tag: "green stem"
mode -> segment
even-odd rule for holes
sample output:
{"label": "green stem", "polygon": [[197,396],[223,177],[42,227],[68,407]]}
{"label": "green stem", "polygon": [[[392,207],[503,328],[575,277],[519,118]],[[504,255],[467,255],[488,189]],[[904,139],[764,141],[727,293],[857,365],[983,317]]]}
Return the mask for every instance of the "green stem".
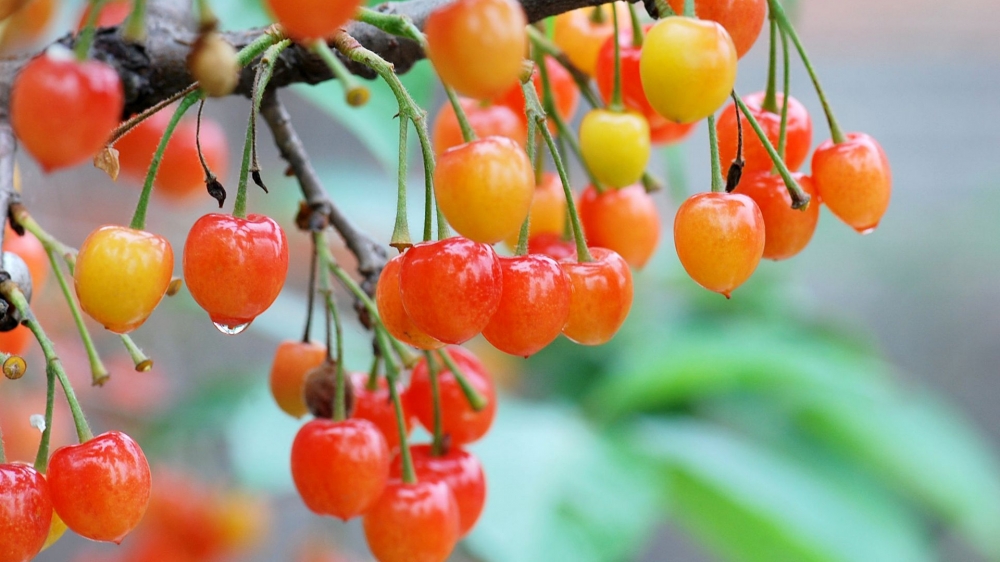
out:
{"label": "green stem", "polygon": [[370,97],[370,91],[360,83],[359,79],[353,74],[349,72],[347,68],[333,52],[325,41],[318,40],[313,43],[311,50],[323,60],[336,78],[341,84],[345,92],[345,99],[348,105],[355,107],[364,105]]}
{"label": "green stem", "polygon": [[78,61],[86,61],[89,55],[89,51],[95,37],[96,25],[101,11],[107,0],[90,0],[89,7],[88,17],[85,24],[78,37],[74,48],[74,52]]}
{"label": "green stem", "polygon": [[845,138],[834,116],[833,112],[822,87],[817,74],[800,39],[780,1],[776,0],[768,0],[769,9],[776,19],[779,25],[788,35],[792,40],[810,76],[825,113],[830,130],[832,139],[835,144],[843,143]]}
{"label": "green stem", "polygon": [[726,188],[722,177],[720,157],[715,124],[715,119],[714,115],[708,115],[707,122],[709,133],[709,138],[711,158],[711,186],[712,192],[722,192]]}
{"label": "green stem", "polygon": [[146,37],[146,29],[145,25],[146,13],[146,0],[133,0],[132,9],[124,25],[123,36],[127,41],[138,43],[144,41]]}
{"label": "green stem", "polygon": [[382,357],[380,352],[376,351],[373,358],[372,365],[369,371],[366,387],[368,390],[373,392],[378,389],[378,382],[379,368],[382,361]]}
{"label": "green stem", "polygon": [[427,363],[432,394],[433,416],[433,429],[432,456],[441,456],[445,454],[445,449],[439,385],[439,366],[432,352],[425,350],[425,355]]}
{"label": "green stem", "polygon": [[811,197],[804,192],[794,179],[787,167],[766,135],[758,122],[740,96],[734,90],[733,95],[739,108],[754,130],[782,177],[792,199],[792,209],[805,209],[809,203]]}
{"label": "green stem", "polygon": [[683,13],[685,17],[693,18],[697,17],[695,9],[695,4],[694,0],[685,0],[684,4]]}
{"label": "green stem", "polygon": [[603,103],[591,87],[591,78],[570,62],[564,52],[535,27],[529,25],[526,30],[533,47],[538,51],[552,57],[569,72],[581,93],[590,106],[596,108],[603,107]]}
{"label": "green stem", "polygon": [[151,370],[153,366],[153,362],[135,343],[128,334],[122,334],[120,338],[133,361],[136,372],[147,372]]}
{"label": "green stem", "polygon": [[81,310],[77,303],[54,253],[51,249],[45,248],[54,274],[69,308],[75,324],[87,353],[92,376],[92,385],[101,387],[109,379],[109,374],[102,361],[95,347],[91,336],[85,324]]}
{"label": "green stem", "polygon": [[168,124],[162,136],[147,172],[142,192],[130,225],[132,229],[141,230],[145,228],[146,216],[155,178],[162,161],[164,152],[171,137],[183,114],[201,98],[201,91],[195,91],[183,98]]}
{"label": "green stem", "polygon": [[3,439],[2,428],[0,428],[0,465],[5,464],[7,461],[5,451],[4,443]]}
{"label": "green stem", "polygon": [[644,41],[644,30],[636,7],[634,3],[628,2],[628,6],[631,23],[632,33],[632,46],[636,48],[642,48]]}
{"label": "green stem", "polygon": [[[260,176],[260,168],[258,160],[256,138],[257,134],[256,123],[264,95],[273,73],[274,67],[282,51],[291,44],[291,40],[285,39],[267,48],[258,64],[252,88],[252,102],[249,123],[249,133],[251,152],[248,170],[254,180],[266,193],[267,190]],[[201,107],[199,113],[199,128],[200,126]],[[206,173],[208,176],[207,166],[205,164]]]}
{"label": "green stem", "polygon": [[609,110],[619,112],[624,110],[622,95],[621,60],[619,34],[619,25],[618,10],[612,7],[613,34],[614,56],[614,80],[611,101],[610,99]]}
{"label": "green stem", "polygon": [[772,113],[777,113],[776,89],[777,59],[777,23],[774,17],[774,12],[769,13],[769,62],[767,80],[767,87],[764,100],[762,104],[763,109]]}
{"label": "green stem", "polygon": [[444,89],[455,114],[463,137],[464,142],[468,143],[477,139],[477,136],[468,119],[468,117],[454,89],[448,85],[444,85]]}
{"label": "green stem", "polygon": [[246,218],[247,187],[250,170],[252,147],[253,142],[252,135],[253,122],[255,116],[252,116],[248,124],[246,133],[240,173],[236,197],[233,210],[233,216],[240,218]]}
{"label": "green stem", "polygon": [[218,22],[216,17],[210,7],[207,0],[195,0],[198,15],[199,25],[203,28],[216,26]]}
{"label": "green stem", "polygon": [[409,124],[409,120],[401,116],[399,120],[399,139],[397,189],[397,205],[395,223],[391,239],[390,245],[401,252],[412,245],[408,224],[407,209],[407,171],[408,149],[407,141]]}
{"label": "green stem", "polygon": [[387,385],[394,408],[400,442],[400,454],[402,463],[402,481],[407,484],[413,484],[417,482],[416,475],[409,446],[404,412],[397,385],[399,372],[395,362],[390,359],[391,347],[388,342],[389,337],[383,327],[376,325],[376,338],[384,356],[386,357]]}
{"label": "green stem", "polygon": [[676,13],[666,0],[655,0],[655,5],[659,14],[659,19],[671,16],[676,16]]}
{"label": "green stem", "polygon": [[443,240],[449,238],[451,234],[450,228],[446,218],[444,215],[442,210],[435,199],[435,205],[437,224],[437,240]]}
{"label": "green stem", "polygon": [[[537,148],[537,125],[535,121],[529,119],[527,127],[527,154],[535,169],[535,177],[536,185],[540,183],[542,179],[542,168],[544,165],[539,157],[541,153]],[[527,247],[530,230],[530,211],[524,221],[519,232],[518,240],[515,252],[516,256],[522,256],[527,254]]]}
{"label": "green stem", "polygon": [[237,60],[240,67],[245,67],[262,54],[270,47],[276,43],[284,39],[283,35],[275,32],[270,29],[258,37],[252,42],[246,46],[237,53]]}
{"label": "green stem", "polygon": [[440,357],[459,385],[469,404],[472,409],[477,412],[483,410],[488,404],[487,399],[480,394],[471,384],[464,373],[458,366],[450,355],[444,349],[440,349],[435,352]]}
{"label": "green stem", "polygon": [[373,26],[387,33],[398,36],[410,39],[418,43],[422,47],[426,47],[426,40],[423,34],[408,16],[400,15],[388,14],[376,11],[366,7],[361,7],[355,14],[356,20]]}
{"label": "green stem", "polygon": [[787,132],[789,101],[790,77],[790,59],[788,41],[786,32],[782,31],[781,37],[783,56],[783,100],[781,110],[781,114],[779,134],[779,140],[777,150],[780,157],[784,161],[787,141]]}
{"label": "green stem", "polygon": [[329,312],[332,318],[335,336],[336,348],[335,388],[334,407],[334,421],[342,421],[347,418],[346,407],[346,385],[343,361],[344,361],[343,336],[343,330],[338,309],[331,290],[325,293],[326,305]]}
{"label": "green stem", "polygon": [[49,457],[49,452],[54,411],[55,379],[54,372],[48,369],[46,371],[46,382],[47,386],[46,395],[45,423],[34,465],[35,469],[42,473],[46,473]]}

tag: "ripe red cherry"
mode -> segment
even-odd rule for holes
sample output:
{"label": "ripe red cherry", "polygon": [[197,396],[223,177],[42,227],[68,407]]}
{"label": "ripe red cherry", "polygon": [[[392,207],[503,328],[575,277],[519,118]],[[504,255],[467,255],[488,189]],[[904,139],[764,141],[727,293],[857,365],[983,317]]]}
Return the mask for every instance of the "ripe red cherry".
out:
{"label": "ripe red cherry", "polygon": [[444,562],[453,550],[459,538],[460,518],[458,505],[450,488],[443,482],[422,481],[412,484],[406,484],[398,480],[392,480],[386,487],[384,494],[364,517],[363,525],[368,545],[378,562]]}
{"label": "ripe red cherry", "polygon": [[0,332],[0,352],[12,355],[21,355],[26,351],[33,338],[31,331],[25,325],[20,325],[13,330],[5,332]]}
{"label": "ripe red cherry", "polygon": [[681,263],[689,275],[701,286],[729,297],[732,291],[748,279],[756,268],[762,256],[765,242],[764,217],[754,201],[745,195],[725,193],[700,193],[690,197],[678,208],[674,225],[674,238],[676,250]]}
{"label": "ripe red cherry", "polygon": [[145,512],[150,498],[151,480],[149,465],[139,445],[128,436],[120,432],[112,431],[98,436],[82,444],[61,447],[52,454],[49,465],[48,480],[52,497],[53,508],[69,529],[88,539],[120,543],[128,533],[138,525]]}
{"label": "ripe red cherry", "polygon": [[229,215],[213,213],[200,217],[191,228],[184,248],[183,267],[186,285],[195,301],[207,311],[212,321],[222,331],[233,334],[239,333],[274,302],[284,285],[288,267],[288,247],[284,231],[274,220],[266,216],[251,214],[244,219]]}
{"label": "ripe red cherry", "polygon": [[[353,418],[368,420],[377,427],[385,439],[389,451],[394,451],[399,447],[400,441],[394,406],[389,393],[387,380],[383,377],[379,377],[375,389],[369,388],[369,375],[365,373],[354,373],[349,376],[353,391],[352,409],[350,415]],[[404,422],[408,433],[412,426],[412,419],[409,412],[404,412]],[[404,389],[398,384],[396,389],[402,394]]]}
{"label": "ripe red cherry", "polygon": [[44,477],[30,466],[18,464],[0,464],[0,536],[4,537],[0,547],[0,562],[27,562],[33,559],[43,547],[47,537],[53,513],[49,487]]}
{"label": "ripe red cherry", "polygon": [[283,411],[294,417],[299,418],[309,412],[304,397],[304,387],[306,375],[309,371],[323,363],[326,358],[326,347],[312,342],[292,341],[282,341],[276,350],[270,373],[270,388],[276,403]]}
{"label": "ripe red cherry", "polygon": [[[642,114],[652,124],[655,119],[662,120],[649,103],[642,86],[640,74],[640,63],[642,48],[634,46],[632,39],[632,30],[629,28],[621,31],[619,35],[620,69],[622,93],[622,101],[626,107]],[[599,50],[597,59],[595,79],[605,103],[610,103],[614,86],[615,46],[613,36],[609,36]],[[652,25],[646,25],[645,30],[649,29]]]}
{"label": "ripe red cherry", "polygon": [[559,263],[571,280],[572,288],[570,315],[563,332],[570,340],[583,345],[600,345],[611,340],[624,322],[631,308],[633,297],[633,283],[630,269],[626,261],[614,251],[603,248],[589,248],[594,261],[581,263],[574,258],[565,258]]}
{"label": "ripe red cherry", "polygon": [[656,250],[660,234],[660,219],[655,202],[640,184],[634,184],[619,190],[608,189],[600,195],[593,186],[588,186],[581,195],[578,210],[585,232],[588,245],[610,249],[618,253],[631,266],[638,268],[643,267]]}
{"label": "ripe red cherry", "polygon": [[[545,57],[545,65],[550,88],[552,92],[556,110],[564,121],[569,121],[575,113],[579,102],[579,90],[571,75],[563,66],[550,57]],[[526,124],[525,101],[524,94],[520,82],[516,82],[501,96],[493,101],[498,104],[502,104],[510,108],[519,118],[523,130]],[[532,81],[540,101],[544,101],[542,79],[537,66],[532,73]],[[550,130],[554,130],[554,125],[550,122]]]}
{"label": "ripe red cherry", "polygon": [[[104,3],[101,7],[96,20],[95,27],[111,27],[121,25],[126,20],[132,9],[132,4],[131,0],[111,0]],[[87,23],[90,16],[91,4],[87,3],[81,13],[77,25],[77,31],[82,30]]]}
{"label": "ripe red cherry", "polygon": [[819,217],[820,200],[816,193],[812,179],[804,174],[794,173],[793,176],[803,191],[810,195],[811,201],[807,208],[803,210],[791,209],[792,201],[782,178],[778,175],[766,172],[758,172],[744,175],[739,185],[733,192],[751,197],[757,205],[763,217],[765,232],[764,258],[775,260],[787,259],[797,254],[807,246],[815,231]]}
{"label": "ripe red cherry", "polygon": [[569,316],[571,292],[569,279],[556,262],[547,256],[537,254],[514,257],[500,257],[504,283],[499,308],[483,331],[483,336],[496,348],[512,355],[527,357],[539,351],[558,337]]}
{"label": "ripe red cherry", "polygon": [[528,244],[528,250],[530,254],[542,254],[558,261],[576,256],[576,247],[574,242],[570,240],[564,240],[561,234],[551,233],[541,233],[530,238]]}
{"label": "ripe red cherry", "polygon": [[527,21],[523,8],[515,0],[458,0],[437,8],[427,18],[424,30],[427,41],[427,55],[444,83],[450,85],[463,95],[477,99],[491,99],[505,91],[518,79],[527,42],[526,30]]}
{"label": "ripe red cherry", "polygon": [[[506,105],[487,104],[468,98],[460,98],[460,103],[465,111],[470,124],[477,137],[499,136],[512,139],[520,146],[525,146],[527,133],[522,116]],[[455,112],[450,103],[445,103],[436,117],[433,125],[432,136],[435,153],[440,155],[450,148],[459,146],[465,143]]]}
{"label": "ripe red cherry", "polygon": [[12,86],[10,102],[10,116],[14,132],[25,148],[47,172],[75,165],[91,159],[104,145],[119,122],[124,104],[124,95],[121,81],[115,70],[107,64],[96,61],[77,61],[69,51],[54,47],[32,60],[21,69]]}
{"label": "ripe red cherry", "polygon": [[450,149],[439,157],[434,172],[434,188],[437,201],[448,222],[459,234],[477,242],[492,244],[502,240],[519,229],[530,210],[535,187],[532,165],[522,147],[508,138],[492,136],[476,140]]}
{"label": "ripe red cherry", "polygon": [[[808,155],[812,142],[812,122],[807,110],[798,100],[790,95],[789,99],[785,162],[786,166],[791,170],[797,170],[803,163]],[[743,130],[744,150],[744,173],[770,171],[773,167],[773,162],[744,115],[740,112]],[[738,133],[736,118],[737,110],[735,104],[730,104],[721,113],[716,124],[721,162],[726,166],[735,158],[737,150]],[[780,111],[783,100],[783,94],[777,94],[778,114],[762,109],[765,92],[757,92],[744,97],[745,102],[775,148],[777,148],[780,134]]]}
{"label": "ripe red cherry", "polygon": [[[458,447],[452,447],[440,456],[435,456],[431,445],[421,444],[410,447],[410,452],[418,481],[442,482],[448,485],[454,495],[458,507],[460,523],[459,537],[465,536],[474,526],[480,516],[486,500],[486,481],[481,463],[475,456]],[[390,473],[392,478],[402,478],[402,458],[397,454],[394,458]]]}
{"label": "ripe red cherry", "polygon": [[379,498],[387,482],[390,460],[389,452],[383,435],[375,425],[364,419],[349,419],[338,422],[326,419],[315,419],[302,427],[293,441],[291,455],[291,472],[297,489],[307,507],[317,514],[333,516],[346,520],[367,512]]}
{"label": "ripe red cherry", "polygon": [[687,138],[694,129],[697,123],[679,124],[671,122],[662,118],[650,120],[650,138],[651,144],[663,146],[677,143]]}
{"label": "ripe red cherry", "polygon": [[[450,444],[457,446],[476,441],[485,435],[491,426],[496,412],[496,391],[492,378],[483,365],[471,352],[459,347],[448,347],[447,351],[469,382],[487,401],[486,407],[477,412],[470,405],[454,376],[440,358],[436,357],[442,416],[443,433],[450,437]],[[426,429],[433,429],[433,398],[426,358],[422,358],[414,368],[409,387],[406,392],[406,407]]]}
{"label": "ripe red cherry", "polygon": [[498,257],[489,245],[477,243],[465,238],[454,237],[445,240],[417,244],[404,253],[400,273],[400,293],[405,310],[415,325],[433,338],[446,343],[459,344],[479,334],[487,324],[499,305],[502,289],[502,273]]}
{"label": "ripe red cherry", "polygon": [[835,144],[830,140],[825,141],[815,151],[812,162],[812,176],[820,196],[829,209],[841,220],[863,235],[874,231],[889,206],[892,182],[890,165],[884,151],[875,139],[864,133],[848,133],[844,143]]}
{"label": "ripe red cherry", "polygon": [[[731,36],[739,57],[747,53],[755,43],[761,31],[766,15],[767,0],[696,0],[695,5],[696,14],[698,18],[714,21],[722,25]],[[684,0],[669,0],[671,7],[679,14],[683,12]]]}
{"label": "ripe red cherry", "polygon": [[266,5],[287,34],[299,40],[317,39],[329,37],[354,17],[361,4],[363,0],[298,0],[291,2],[285,0],[267,0]]}
{"label": "ripe red cherry", "polygon": [[34,294],[40,294],[44,288],[48,278],[50,263],[44,247],[34,235],[26,230],[23,236],[19,235],[7,225],[3,241],[3,251],[10,251],[20,256],[28,267],[32,281],[32,289]]}
{"label": "ripe red cherry", "polygon": [[383,324],[392,336],[402,342],[424,350],[436,349],[445,345],[428,335],[414,324],[404,308],[400,288],[400,271],[404,255],[400,255],[389,260],[380,275],[376,290],[376,303]]}

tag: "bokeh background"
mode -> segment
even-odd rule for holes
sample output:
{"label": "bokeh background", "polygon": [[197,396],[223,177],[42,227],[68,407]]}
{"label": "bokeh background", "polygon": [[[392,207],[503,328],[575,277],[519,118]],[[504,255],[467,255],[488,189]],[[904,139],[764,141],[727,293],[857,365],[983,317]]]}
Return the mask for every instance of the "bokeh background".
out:
{"label": "bokeh background", "polygon": [[[800,0],[793,8],[800,30],[844,130],[865,130],[881,142],[893,165],[894,189],[890,210],[876,233],[861,237],[824,210],[812,245],[788,263],[764,263],[730,301],[698,288],[682,271],[671,246],[670,223],[680,196],[709,186],[707,135],[702,127],[684,144],[658,152],[651,171],[670,182],[660,199],[665,230],[657,256],[637,277],[636,305],[624,329],[610,345],[586,350],[562,341],[528,361],[504,357],[473,341],[504,390],[495,428],[474,450],[484,463],[491,491],[483,520],[454,556],[457,561],[765,561],[896,562],[1000,560],[1000,297],[1000,100],[1000,3],[993,1]],[[167,513],[190,523],[209,514],[230,540],[215,560],[369,561],[359,527],[309,515],[292,488],[286,459],[299,421],[285,417],[270,400],[265,379],[277,341],[299,337],[304,317],[309,238],[292,227],[299,194],[263,130],[260,143],[270,195],[251,191],[250,210],[269,213],[286,227],[293,252],[287,288],[277,303],[238,338],[221,335],[185,292],[164,302],[135,338],[157,362],[152,373],[134,373],[117,339],[91,325],[114,376],[103,389],[88,388],[89,369],[57,287],[51,281],[35,301],[39,315],[57,342],[97,432],[120,427],[135,435],[151,457]],[[374,101],[361,111],[346,109],[336,83],[281,93],[332,197],[357,223],[382,240],[389,240],[394,208],[396,133],[393,102],[382,85],[373,83]],[[25,202],[42,224],[72,246],[99,224],[127,222],[139,190],[88,168],[45,176],[22,154]],[[38,560],[174,560],[172,542],[193,540],[183,529],[138,550],[139,535],[116,549],[68,535]],[[0,421],[9,440],[44,405],[42,360],[36,349],[29,353],[30,373],[20,382],[0,381]],[[147,227],[170,238],[179,258],[188,227],[215,204],[205,197],[180,205],[156,199]],[[227,185],[233,185],[248,109],[246,99],[209,102],[205,112],[225,125],[233,152]],[[226,26],[237,28],[267,21],[255,0],[213,1]],[[762,89],[767,68],[765,39],[740,64],[738,87],[743,94]],[[804,70],[794,66],[792,91],[814,115],[816,145],[829,135]],[[435,113],[443,98],[425,64],[405,79],[418,98]],[[371,344],[353,321],[348,331],[348,367],[367,370]],[[65,2],[47,36],[55,37],[78,17],[80,2]],[[422,180],[414,158],[411,226],[420,224]],[[67,414],[57,412],[63,444],[73,439]]]}

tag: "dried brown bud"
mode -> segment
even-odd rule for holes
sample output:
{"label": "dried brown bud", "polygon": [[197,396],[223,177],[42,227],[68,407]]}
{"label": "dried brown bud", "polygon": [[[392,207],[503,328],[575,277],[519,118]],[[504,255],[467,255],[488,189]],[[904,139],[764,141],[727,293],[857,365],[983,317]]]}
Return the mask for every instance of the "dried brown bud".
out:
{"label": "dried brown bud", "polygon": [[189,70],[194,78],[198,81],[201,88],[207,95],[214,97],[223,97],[232,93],[238,84],[240,68],[235,48],[227,42],[218,32],[208,31],[200,36],[193,47],[187,61]]}
{"label": "dried brown bud", "polygon": [[[327,361],[307,372],[304,385],[305,401],[310,412],[317,418],[332,419],[333,415],[333,407],[336,389],[336,378],[337,364],[332,361]],[[351,406],[353,402],[351,384],[345,384],[347,412],[351,412]]]}
{"label": "dried brown bud", "polygon": [[93,163],[95,167],[105,172],[113,181],[117,181],[120,172],[119,151],[112,147],[107,146],[95,155]]}

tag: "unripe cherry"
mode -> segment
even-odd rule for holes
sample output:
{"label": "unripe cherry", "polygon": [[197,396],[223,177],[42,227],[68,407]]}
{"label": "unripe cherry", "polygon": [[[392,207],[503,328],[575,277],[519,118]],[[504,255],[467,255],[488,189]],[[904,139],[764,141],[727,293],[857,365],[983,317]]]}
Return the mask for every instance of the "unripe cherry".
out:
{"label": "unripe cherry", "polygon": [[598,181],[616,188],[621,188],[636,182],[640,179],[648,163],[651,151],[649,124],[641,114],[635,111],[618,111],[595,109],[587,113],[580,126],[580,145],[583,158]]}
{"label": "unripe cherry", "polygon": [[210,31],[199,36],[188,57],[187,62],[190,73],[199,83],[200,88],[208,95],[214,97],[222,97],[227,96],[233,92],[238,84],[240,68],[235,48],[224,39],[218,32]]}

